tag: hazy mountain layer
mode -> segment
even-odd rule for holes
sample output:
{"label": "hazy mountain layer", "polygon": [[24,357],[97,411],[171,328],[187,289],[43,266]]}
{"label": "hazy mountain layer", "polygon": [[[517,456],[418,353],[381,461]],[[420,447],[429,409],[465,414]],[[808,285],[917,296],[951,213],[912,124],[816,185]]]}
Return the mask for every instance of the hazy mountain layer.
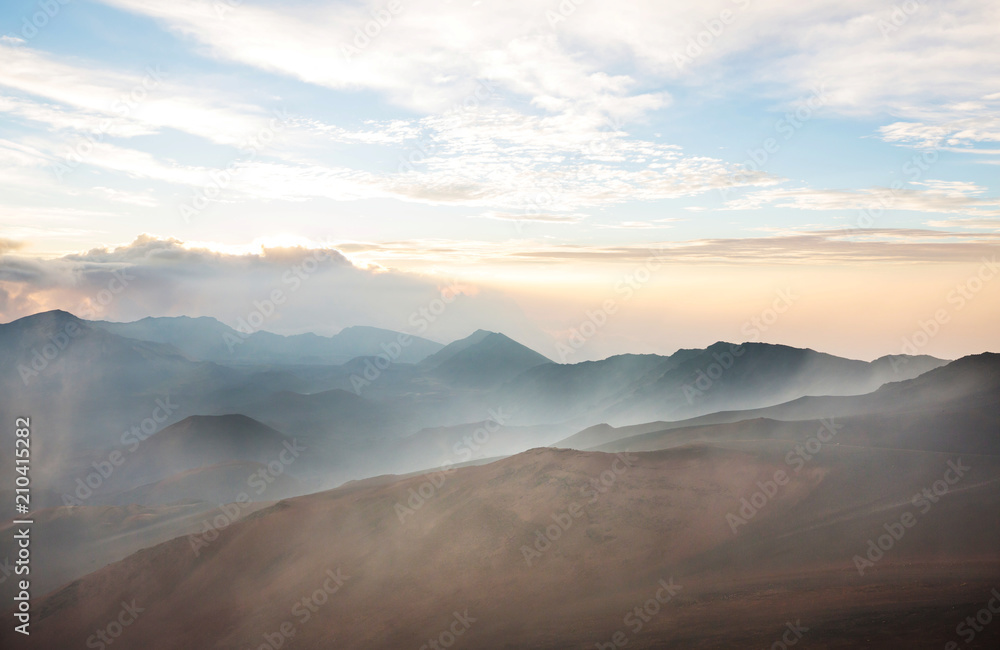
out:
{"label": "hazy mountain layer", "polygon": [[309,333],[300,335],[282,336],[262,330],[255,330],[250,323],[241,324],[240,329],[235,329],[209,317],[194,318],[184,317],[151,317],[129,323],[96,321],[92,324],[115,334],[133,339],[170,344],[193,360],[212,361],[223,363],[281,364],[340,364],[360,356],[385,354],[402,363],[415,363],[441,349],[441,344],[419,337],[379,328],[360,326],[346,328],[334,336],[326,337]]}
{"label": "hazy mountain layer", "polygon": [[[1000,575],[997,559],[1000,459],[905,451],[834,449],[796,473],[783,460],[792,445],[774,443],[730,449],[703,446],[632,455],[536,450],[485,466],[407,479],[389,485],[355,486],[286,501],[226,528],[196,556],[185,537],[143,551],[50,594],[35,604],[42,616],[34,642],[65,648],[93,633],[95,622],[113,620],[125,601],[146,610],[114,643],[118,648],[255,647],[283,635],[301,648],[419,647],[449,630],[462,631],[464,646],[480,648],[542,648],[595,647],[625,638],[631,647],[769,647],[793,624],[816,647],[862,647],[883,636],[899,647],[942,646],[954,637],[955,621],[982,608]],[[897,524],[904,532],[860,574],[854,556],[864,556],[869,543]],[[911,496],[948,479],[935,504],[911,504]],[[1000,632],[988,629],[966,647],[991,648]],[[8,628],[0,632],[5,647],[20,647]],[[761,506],[751,513],[742,502],[751,498]],[[760,504],[754,491],[767,492]]]}

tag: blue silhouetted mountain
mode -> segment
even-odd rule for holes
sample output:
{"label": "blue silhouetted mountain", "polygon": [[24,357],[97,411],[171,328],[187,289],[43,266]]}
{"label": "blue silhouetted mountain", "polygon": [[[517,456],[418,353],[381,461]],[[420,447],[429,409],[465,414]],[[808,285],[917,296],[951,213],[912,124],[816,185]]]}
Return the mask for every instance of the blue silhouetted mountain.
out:
{"label": "blue silhouetted mountain", "polygon": [[311,333],[284,336],[261,330],[249,333],[235,329],[209,317],[151,317],[128,323],[94,321],[94,325],[113,333],[130,338],[172,345],[192,359],[214,361],[220,363],[295,364],[340,364],[361,356],[388,354],[398,363],[415,363],[444,347],[440,344],[426,339],[376,327],[358,326],[347,327],[334,336],[322,336]]}
{"label": "blue silhouetted mountain", "polygon": [[831,423],[823,436],[830,443],[861,448],[905,449],[916,451],[1000,455],[1000,354],[985,353],[962,358],[908,380],[888,383],[865,395],[804,397],[770,407],[747,410],[722,411],[686,420],[659,422],[617,428],[601,425],[587,429],[559,442],[556,446],[613,451],[651,451],[702,442],[721,443],[779,440],[803,442],[823,431],[825,422]]}
{"label": "blue silhouetted mountain", "polygon": [[760,343],[735,344],[719,342],[704,349],[682,349],[670,356],[648,355],[620,355],[597,361],[534,367],[502,386],[503,403],[518,404],[520,416],[555,422],[577,418],[620,426],[657,420],[680,420],[721,410],[753,408],[777,404],[806,395],[846,395],[867,393],[887,382],[911,378],[948,362],[928,356],[905,356],[887,357],[871,362],[846,359],[808,349]]}
{"label": "blue silhouetted mountain", "polygon": [[466,338],[453,342],[420,362],[420,367],[438,379],[454,386],[477,388],[487,388],[498,385],[531,368],[544,364],[552,364],[551,360],[502,334],[482,330],[478,330]]}

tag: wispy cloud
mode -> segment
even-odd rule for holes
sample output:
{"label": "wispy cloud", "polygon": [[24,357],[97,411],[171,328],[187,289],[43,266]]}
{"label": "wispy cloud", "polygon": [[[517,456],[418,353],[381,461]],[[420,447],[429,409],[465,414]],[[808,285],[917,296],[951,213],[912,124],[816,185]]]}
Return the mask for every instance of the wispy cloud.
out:
{"label": "wispy cloud", "polygon": [[598,224],[596,228],[605,229],[641,230],[648,229],[654,229],[671,228],[673,223],[685,221],[685,219],[675,218],[662,218],[648,221],[623,221],[615,223],[605,224]]}
{"label": "wispy cloud", "polygon": [[981,186],[966,182],[927,181],[920,184],[930,188],[925,190],[902,188],[870,188],[859,190],[810,189],[769,189],[752,192],[744,197],[727,202],[724,208],[732,210],[751,210],[773,205],[777,207],[804,210],[864,210],[873,209],[902,210],[933,213],[948,213],[987,216],[1000,216],[1000,199],[975,196],[985,191]]}
{"label": "wispy cloud", "polygon": [[109,135],[132,136],[173,129],[223,144],[242,145],[248,136],[260,130],[271,116],[268,112],[250,104],[243,104],[209,89],[186,85],[170,77],[170,73],[161,62],[150,64],[144,74],[127,73],[106,69],[98,65],[71,65],[43,52],[25,46],[0,44],[0,86],[21,92],[27,96],[5,98],[0,107],[23,118],[46,123],[55,128],[70,128],[87,132],[100,131]]}
{"label": "wispy cloud", "polygon": [[826,230],[766,237],[722,239],[706,239],[657,243],[652,245],[604,247],[565,245],[561,246],[541,246],[533,250],[511,251],[511,255],[525,261],[575,261],[615,263],[642,263],[654,253],[659,261],[680,263],[703,262],[719,263],[806,264],[885,262],[965,262],[977,260],[980,256],[995,255],[1000,251],[1000,233],[978,234],[910,229],[867,229],[863,230]]}

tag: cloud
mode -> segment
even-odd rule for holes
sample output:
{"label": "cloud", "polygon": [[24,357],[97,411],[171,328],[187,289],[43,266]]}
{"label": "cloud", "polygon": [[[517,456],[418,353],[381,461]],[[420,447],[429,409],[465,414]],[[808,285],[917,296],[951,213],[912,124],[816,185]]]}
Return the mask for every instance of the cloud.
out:
{"label": "cloud", "polygon": [[925,181],[912,181],[911,184],[929,188],[934,193],[941,194],[953,197],[962,197],[981,194],[988,189],[973,182],[961,181],[948,181],[933,179],[929,179]]}
{"label": "cloud", "polygon": [[[708,0],[702,3],[604,2],[539,4],[528,0],[407,4],[365,38],[373,12],[386,11],[382,1],[316,3],[101,0],[105,5],[150,18],[181,36],[191,55],[218,58],[222,70],[250,83],[219,90],[197,66],[164,66],[156,74],[42,51],[8,39],[0,43],[0,110],[18,126],[9,140],[0,140],[0,185],[50,199],[94,201],[82,207],[120,217],[150,214],[160,231],[171,232],[178,205],[227,179],[215,199],[252,214],[259,223],[273,202],[307,203],[278,209],[316,213],[329,201],[371,201],[387,214],[400,203],[455,207],[484,219],[574,225],[599,208],[623,207],[618,223],[592,225],[644,235],[671,222],[629,215],[629,204],[670,201],[734,187],[752,188],[746,196],[724,204],[729,210],[780,207],[804,210],[836,210],[878,207],[990,219],[1000,206],[982,190],[960,181],[928,181],[886,196],[881,188],[822,190],[776,188],[784,179],[662,140],[649,123],[689,119],[690,106],[673,107],[692,96],[775,111],[824,84],[823,118],[848,114],[890,123],[877,132],[884,141],[906,146],[941,146],[983,153],[996,137],[1000,56],[990,41],[1000,10],[994,2],[957,0],[946,7],[924,3],[904,14],[860,0],[817,0],[791,4],[774,0]],[[279,138],[250,155],[233,152],[273,117],[260,98],[282,103],[281,95],[300,98],[314,113],[287,115]],[[80,175],[60,184],[45,170],[94,134],[107,135],[89,146]],[[162,144],[174,131],[196,136],[201,147],[179,150]],[[317,107],[317,97],[352,107],[346,113]],[[270,79],[273,74],[301,81],[312,88]],[[64,233],[81,224],[60,222]]]}
{"label": "cloud", "polygon": [[105,218],[118,216],[115,212],[60,206],[28,205],[0,205],[0,224],[5,234],[26,242],[37,243],[52,239],[86,237],[104,233],[93,224]]}
{"label": "cloud", "polygon": [[961,228],[979,230],[991,230],[1000,232],[1000,219],[978,218],[970,218],[966,219],[955,219],[928,221],[927,225],[931,227],[942,228]]}
{"label": "cloud", "polygon": [[44,124],[56,131],[67,130],[93,134],[103,133],[111,137],[132,137],[156,133],[156,128],[133,120],[123,119],[119,116],[109,119],[109,113],[77,108],[68,108],[62,105],[18,97],[0,95],[0,111],[10,116],[15,116],[29,121]]}
{"label": "cloud", "polygon": [[15,251],[25,247],[25,243],[23,242],[7,238],[0,238],[0,256],[12,251]]}
{"label": "cloud", "polygon": [[986,155],[1000,155],[1000,149],[980,146],[1000,143],[1000,102],[993,101],[988,103],[975,102],[954,107],[953,112],[960,116],[945,115],[939,117],[937,122],[895,122],[879,128],[879,134],[884,141],[896,144],[928,149],[945,149],[952,152]]}
{"label": "cloud", "polygon": [[[864,264],[899,265],[906,274],[910,265],[924,265],[922,278],[940,276],[933,263],[979,263],[1000,253],[1000,233],[962,233],[928,230],[856,229],[790,233],[743,239],[704,239],[654,242],[646,245],[560,245],[527,241],[501,242],[433,240],[378,242],[304,242],[299,246],[273,246],[263,241],[238,253],[226,252],[227,248],[144,235],[127,245],[100,248],[52,259],[38,259],[10,252],[0,257],[0,322],[55,308],[97,319],[129,321],[151,316],[212,316],[233,327],[253,313],[267,313],[261,329],[288,335],[310,331],[330,335],[350,325],[374,325],[449,342],[480,328],[502,331],[539,349],[551,349],[551,333],[574,325],[593,304],[600,304],[621,273],[655,260],[677,268],[701,266],[686,288],[651,288],[647,305],[617,325],[634,334],[609,347],[602,344],[587,353],[590,358],[642,349],[661,350],[678,342],[648,335],[663,318],[663,304],[685,305],[695,341],[720,320],[737,323],[745,316],[745,295],[763,292],[767,282],[785,283],[789,272],[767,267],[861,266],[850,273],[874,293],[885,288],[870,282]],[[460,286],[460,295],[425,327],[416,317],[450,286]],[[403,273],[390,268],[402,260],[421,260],[427,269],[448,268],[450,273]],[[698,297],[724,289],[732,299],[714,303],[711,318],[699,310]],[[539,282],[541,272],[574,279],[573,292]],[[801,273],[812,275],[817,291],[830,291],[831,275],[816,276],[814,267]],[[858,296],[852,291],[834,311],[843,314]],[[277,292],[284,300],[272,310],[265,305]],[[500,277],[519,278],[521,285],[501,282]],[[583,280],[586,276],[608,278],[608,283]],[[843,294],[845,287],[834,281],[834,291]],[[455,272],[465,265],[474,272]]]}
{"label": "cloud", "polygon": [[543,246],[530,250],[513,251],[511,255],[525,262],[642,263],[652,258],[664,263],[685,263],[700,262],[746,264],[813,264],[891,262],[967,262],[1000,252],[1000,234],[976,234],[914,229],[844,229],[751,238],[707,239],[655,243],[647,245],[598,247],[573,245]]}
{"label": "cloud", "polygon": [[536,334],[535,330],[513,302],[501,292],[463,280],[460,295],[431,326],[416,327],[411,316],[440,297],[442,288],[455,283],[451,277],[410,274],[377,268],[361,268],[330,243],[316,242],[300,246],[269,246],[262,242],[255,251],[235,254],[144,233],[128,245],[98,248],[47,260],[5,253],[0,259],[0,316],[7,320],[58,307],[79,315],[108,320],[133,320],[152,315],[208,315],[234,326],[280,290],[283,300],[267,317],[262,329],[282,333],[316,332],[330,335],[349,325],[375,325],[449,341],[480,327],[505,327],[506,331]]}
{"label": "cloud", "polygon": [[26,119],[47,124],[56,129],[72,129],[85,132],[127,137],[174,129],[223,144],[240,145],[263,128],[273,116],[260,108],[220,94],[208,87],[187,86],[171,78],[170,72],[157,65],[147,67],[145,74],[125,73],[104,69],[97,65],[70,65],[36,49],[0,44],[0,85],[29,96],[5,96],[0,102],[0,109]]}
{"label": "cloud", "polygon": [[836,229],[813,227],[809,229],[786,229],[763,236],[740,238],[710,238],[652,241],[640,244],[602,245],[563,244],[522,240],[502,242],[430,239],[400,240],[389,242],[339,242],[336,247],[356,261],[360,259],[376,261],[382,264],[414,267],[440,265],[446,268],[467,267],[496,268],[500,266],[544,264],[557,272],[561,269],[578,269],[577,263],[625,264],[642,263],[654,257],[664,262],[691,263],[719,263],[739,265],[860,263],[879,262],[944,262],[976,260],[978,256],[1000,252],[1000,233],[978,233],[920,228],[848,228]]}
{"label": "cloud", "polygon": [[[780,181],[766,172],[747,172],[733,164],[702,156],[685,156],[678,146],[629,138],[623,130],[609,130],[601,120],[576,116],[543,117],[522,115],[511,110],[482,107],[409,121],[393,120],[387,133],[406,150],[395,169],[373,171],[308,160],[278,142],[249,156],[241,152],[225,167],[208,167],[181,163],[165,156],[107,141],[87,141],[86,155],[79,158],[85,165],[118,173],[121,179],[136,179],[182,186],[197,192],[210,187],[212,200],[229,202],[271,200],[297,202],[320,197],[344,202],[385,197],[418,204],[486,207],[486,218],[536,214],[535,221],[578,222],[581,211],[589,207],[692,196],[725,187],[769,186]],[[9,170],[8,177],[40,187],[51,185],[65,192],[50,171],[66,164],[62,140],[35,138],[31,149],[20,143],[10,143],[7,157],[0,140],[0,170]],[[147,193],[104,186],[94,194],[117,203],[151,206],[162,202]],[[298,122],[292,122],[286,133],[290,142],[304,134]],[[383,125],[372,123],[372,130],[359,132],[365,141]],[[352,132],[340,129],[334,137],[349,140]],[[317,129],[316,123],[305,123],[302,129]]]}
{"label": "cloud", "polygon": [[[549,112],[563,112],[582,100],[590,111],[637,115],[666,100],[661,98],[664,81],[707,86],[749,82],[775,84],[786,99],[805,92],[821,80],[829,82],[831,108],[848,113],[915,115],[932,99],[951,96],[953,103],[980,100],[1000,87],[1000,55],[992,45],[1000,15],[1000,7],[989,0],[956,0],[943,6],[922,2],[909,12],[896,5],[875,6],[864,0],[815,0],[790,4],[779,0],[709,0],[694,4],[639,0],[626,4],[607,2],[573,3],[571,9],[524,0],[495,3],[425,3],[403,7],[354,57],[344,48],[366,40],[358,35],[383,7],[382,2],[342,2],[335,5],[240,5],[219,15],[216,5],[190,0],[162,3],[151,0],[103,0],[107,4],[154,18],[207,46],[215,56],[331,88],[375,90],[408,107],[435,113],[467,96],[476,79],[490,79]],[[747,67],[763,57],[769,61],[767,66]]]}
{"label": "cloud", "polygon": [[524,213],[506,213],[493,211],[489,211],[477,215],[473,215],[474,218],[479,218],[518,222],[525,221],[531,221],[549,223],[561,223],[568,224],[577,223],[583,219],[587,215],[579,214],[550,214],[526,212]]}
{"label": "cloud", "polygon": [[[220,13],[212,3],[182,0],[166,4],[144,0],[105,0],[106,4],[154,18],[207,46],[215,56],[338,90],[370,89],[384,94],[394,103],[426,112],[438,112],[459,104],[473,93],[478,79],[491,80],[512,92],[529,97],[534,105],[548,111],[585,110],[631,116],[667,101],[663,92],[642,92],[631,77],[602,70],[598,60],[587,60],[566,48],[535,3],[521,1],[497,4],[426,3],[414,6],[401,2],[402,10],[383,18],[384,27],[373,21],[372,12],[388,14],[382,2],[342,2],[335,5],[271,6],[243,4]],[[365,27],[378,34],[364,36]]]}
{"label": "cloud", "polygon": [[984,188],[972,183],[929,180],[918,184],[932,189],[923,190],[879,187],[859,190],[807,189],[768,189],[753,192],[742,198],[729,201],[724,205],[727,210],[752,210],[772,205],[778,207],[805,210],[902,210],[938,213],[951,213],[984,216],[1000,216],[1000,199],[974,196],[983,192]]}
{"label": "cloud", "polygon": [[303,131],[310,133],[310,138],[314,135],[320,135],[326,140],[337,143],[378,145],[399,144],[407,140],[417,138],[420,132],[419,124],[411,120],[398,119],[383,121],[367,120],[363,123],[366,128],[360,129],[351,129],[329,124],[313,119],[301,119],[299,125]]}
{"label": "cloud", "polygon": [[[195,190],[216,185],[218,176],[229,179],[217,200],[236,201],[331,199],[341,201],[386,198],[415,203],[485,207],[498,214],[532,211],[544,202],[543,212],[565,220],[587,207],[690,196],[731,184],[739,169],[718,159],[684,155],[678,146],[632,138],[624,126],[670,101],[664,93],[627,94],[634,84],[625,77],[584,71],[572,56],[559,52],[552,34],[537,42],[508,43],[509,56],[489,59],[493,82],[466,76],[468,93],[442,112],[408,119],[366,120],[354,128],[332,125],[311,117],[284,114],[279,137],[248,155],[242,148],[224,168],[176,161],[139,137],[175,129],[236,148],[274,120],[262,109],[216,92],[199,90],[161,71],[143,76],[66,63],[32,48],[0,46],[0,54],[8,65],[0,69],[0,84],[23,94],[0,96],[0,112],[49,127],[45,136],[26,136],[0,153],[0,183],[66,192],[61,178],[80,165],[114,172],[119,183],[135,180],[179,185]],[[316,147],[336,143],[404,150],[396,170],[361,169],[355,158],[345,165],[310,159]],[[163,200],[108,183],[96,195],[113,202],[153,208]],[[502,90],[514,87],[533,97],[529,112],[493,104]],[[772,175],[761,173],[739,175],[742,186],[765,186],[778,182]],[[542,51],[564,60],[547,69],[530,57]],[[227,20],[245,15],[259,16],[256,8],[241,5]],[[181,2],[176,10],[204,11],[204,7]],[[405,79],[408,88],[421,79]]]}
{"label": "cloud", "polygon": [[[426,114],[423,118],[366,123],[366,128],[353,130],[306,120],[298,126],[338,142],[409,147],[407,172],[370,178],[335,170],[286,170],[283,179],[311,176],[331,180],[338,188],[320,192],[307,181],[292,181],[301,190],[281,193],[282,182],[261,190],[261,197],[294,200],[315,196],[347,199],[391,196],[405,201],[485,207],[502,214],[528,210],[533,203],[522,195],[551,194],[546,213],[558,214],[631,200],[654,201],[689,196],[719,188],[736,176],[746,185],[773,186],[779,179],[767,174],[744,178],[723,161],[686,157],[664,145],[630,137],[624,125],[640,123],[672,102],[671,85],[693,85],[712,93],[737,93],[754,83],[781,105],[823,85],[824,112],[857,115],[890,114],[918,120],[887,125],[879,132],[887,141],[911,144],[983,142],[995,136],[995,87],[1000,84],[1000,57],[990,45],[1000,8],[984,0],[958,0],[946,9],[924,3],[911,12],[855,0],[817,0],[790,5],[776,0],[711,0],[695,5],[642,0],[629,4],[596,2],[544,10],[529,0],[492,3],[430,3],[401,9],[363,36],[374,12],[387,11],[379,2],[344,2],[332,7],[314,4],[291,7],[260,3],[231,6],[184,0],[167,4],[146,0],[104,0],[106,4],[153,18],[204,45],[215,56],[343,92],[375,91],[397,105]],[[496,105],[484,110],[483,89]],[[459,110],[471,103],[481,110]]]}
{"label": "cloud", "polygon": [[113,202],[140,206],[145,207],[153,207],[159,205],[159,201],[148,191],[144,192],[132,192],[100,186],[94,186],[91,192]]}
{"label": "cloud", "polygon": [[675,218],[662,218],[649,221],[625,221],[609,224],[598,224],[596,228],[605,229],[624,229],[628,230],[641,229],[649,229],[672,228],[672,223],[685,221],[685,219]]}

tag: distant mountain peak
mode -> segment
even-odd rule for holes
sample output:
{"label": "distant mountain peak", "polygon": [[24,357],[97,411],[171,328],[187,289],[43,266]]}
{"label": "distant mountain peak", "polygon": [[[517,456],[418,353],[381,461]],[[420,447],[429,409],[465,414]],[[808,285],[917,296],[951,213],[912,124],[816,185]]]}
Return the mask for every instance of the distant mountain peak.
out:
{"label": "distant mountain peak", "polygon": [[468,341],[473,343],[477,343],[491,336],[502,336],[505,338],[509,338],[502,334],[484,329],[478,329],[463,340]]}
{"label": "distant mountain peak", "polygon": [[50,322],[84,322],[79,318],[70,312],[60,309],[55,309],[41,312],[20,318],[13,321],[9,324],[19,323],[24,324]]}
{"label": "distant mountain peak", "polygon": [[501,333],[479,329],[467,337],[453,342],[421,362],[421,366],[452,382],[462,383],[470,386],[479,387],[501,383],[532,367],[553,362],[548,358]]}

